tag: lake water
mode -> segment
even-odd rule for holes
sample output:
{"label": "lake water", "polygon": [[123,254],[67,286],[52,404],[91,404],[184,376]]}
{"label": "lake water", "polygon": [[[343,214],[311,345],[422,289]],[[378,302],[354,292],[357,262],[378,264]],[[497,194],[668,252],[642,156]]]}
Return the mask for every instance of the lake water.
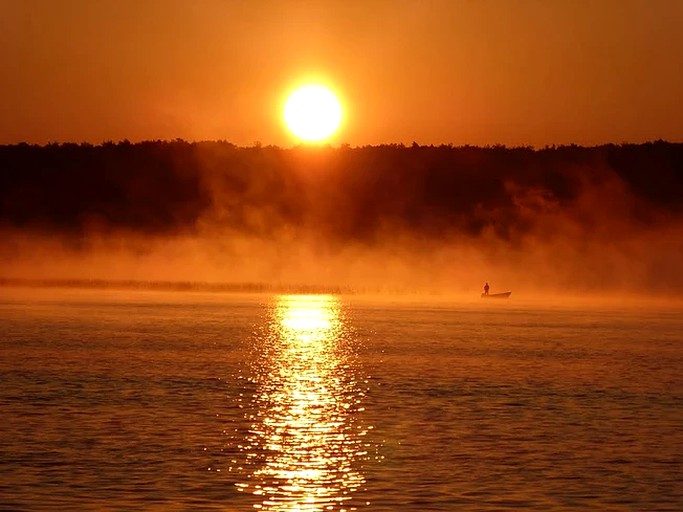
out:
{"label": "lake water", "polygon": [[28,290],[0,288],[0,510],[159,510],[376,511],[597,510],[680,511],[683,507],[683,309],[601,304],[556,306],[517,300],[464,302],[375,300],[322,295],[280,296],[90,290]]}

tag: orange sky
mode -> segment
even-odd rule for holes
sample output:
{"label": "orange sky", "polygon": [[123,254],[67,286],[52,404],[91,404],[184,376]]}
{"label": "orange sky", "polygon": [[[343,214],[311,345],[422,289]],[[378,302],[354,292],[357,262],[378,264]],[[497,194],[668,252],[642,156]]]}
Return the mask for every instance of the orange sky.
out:
{"label": "orange sky", "polygon": [[683,1],[421,1],[407,2],[181,1],[159,0],[136,1],[0,0],[0,143],[165,139],[225,139],[240,145],[261,143],[291,146],[294,142],[282,125],[280,112],[285,93],[295,84],[312,76],[336,89],[346,107],[346,123],[332,142],[356,145],[385,143],[541,145],[559,143],[638,142],[657,139],[683,141]]}

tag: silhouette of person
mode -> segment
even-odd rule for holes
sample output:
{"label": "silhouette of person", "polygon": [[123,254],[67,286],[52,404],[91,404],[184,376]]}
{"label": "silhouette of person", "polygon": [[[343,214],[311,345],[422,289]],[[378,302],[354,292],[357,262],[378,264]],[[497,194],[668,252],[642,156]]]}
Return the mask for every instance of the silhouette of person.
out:
{"label": "silhouette of person", "polygon": [[488,282],[486,282],[484,286],[484,293],[485,295],[489,295],[489,290],[490,288]]}

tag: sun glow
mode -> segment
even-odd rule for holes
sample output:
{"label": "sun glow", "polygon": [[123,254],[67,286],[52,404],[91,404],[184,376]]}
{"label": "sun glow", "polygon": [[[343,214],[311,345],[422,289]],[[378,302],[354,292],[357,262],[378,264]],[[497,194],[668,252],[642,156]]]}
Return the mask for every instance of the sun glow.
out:
{"label": "sun glow", "polygon": [[338,129],[342,118],[342,108],[336,96],[326,87],[319,85],[307,85],[297,89],[288,97],[284,110],[284,120],[287,127],[297,138],[309,142],[318,142],[328,138]]}

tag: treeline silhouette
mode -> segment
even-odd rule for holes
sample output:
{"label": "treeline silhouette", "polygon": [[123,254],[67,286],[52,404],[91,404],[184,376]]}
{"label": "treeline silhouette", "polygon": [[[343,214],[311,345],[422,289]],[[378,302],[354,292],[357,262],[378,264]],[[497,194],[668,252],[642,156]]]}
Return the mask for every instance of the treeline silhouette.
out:
{"label": "treeline silhouette", "polygon": [[573,215],[573,221],[589,228],[601,220],[618,216],[620,221],[646,226],[683,215],[683,144],[660,141],[642,144],[606,145],[595,147],[566,146],[533,148],[380,145],[363,147],[317,148],[238,147],[227,142],[189,142],[180,140],[133,143],[21,145],[0,145],[0,225],[14,229],[85,235],[94,231],[106,233],[121,230],[146,234],[192,233],[199,230],[219,228],[236,233],[268,238],[284,231],[296,234],[301,229],[333,241],[371,244],[393,232],[430,239],[490,235],[509,241],[534,229],[538,219],[548,215]]}

